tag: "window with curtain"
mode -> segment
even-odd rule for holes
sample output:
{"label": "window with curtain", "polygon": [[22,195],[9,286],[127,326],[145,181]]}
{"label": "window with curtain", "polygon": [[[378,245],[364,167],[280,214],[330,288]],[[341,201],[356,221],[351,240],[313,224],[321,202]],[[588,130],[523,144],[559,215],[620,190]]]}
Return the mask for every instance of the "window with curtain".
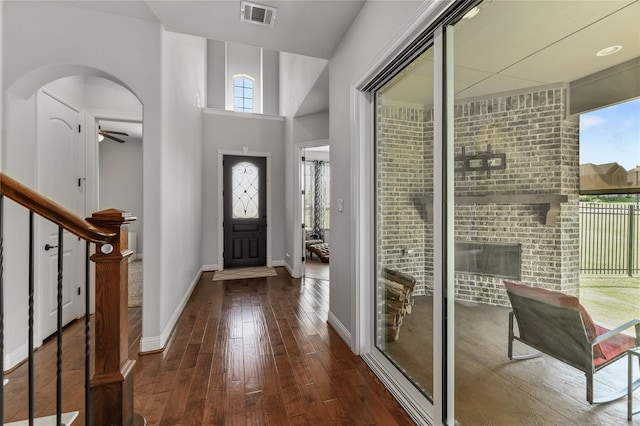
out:
{"label": "window with curtain", "polygon": [[330,229],[330,183],[329,162],[325,161],[305,161],[305,223],[312,232],[318,235],[320,239],[324,238],[325,230]]}

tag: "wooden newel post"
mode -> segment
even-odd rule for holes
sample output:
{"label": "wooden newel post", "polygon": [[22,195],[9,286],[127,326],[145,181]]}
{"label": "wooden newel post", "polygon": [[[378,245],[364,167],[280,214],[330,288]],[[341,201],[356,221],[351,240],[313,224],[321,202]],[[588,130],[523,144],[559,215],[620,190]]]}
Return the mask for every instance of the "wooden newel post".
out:
{"label": "wooden newel post", "polygon": [[90,382],[91,423],[95,425],[132,426],[134,421],[133,398],[133,368],[135,361],[128,359],[128,258],[133,253],[128,247],[128,223],[137,219],[130,214],[113,209],[95,212],[88,221],[101,228],[117,234],[111,244],[97,245],[95,254],[90,257],[96,267],[94,331],[95,335],[94,354],[95,366]]}

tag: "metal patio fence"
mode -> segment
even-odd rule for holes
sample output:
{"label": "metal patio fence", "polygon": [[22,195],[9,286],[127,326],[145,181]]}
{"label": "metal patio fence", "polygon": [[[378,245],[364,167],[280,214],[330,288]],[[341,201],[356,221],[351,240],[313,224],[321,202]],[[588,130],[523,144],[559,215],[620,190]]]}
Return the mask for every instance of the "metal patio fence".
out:
{"label": "metal patio fence", "polygon": [[581,202],[579,210],[580,222],[580,272],[587,274],[625,274],[632,276],[640,274],[640,208],[634,204],[606,204]]}

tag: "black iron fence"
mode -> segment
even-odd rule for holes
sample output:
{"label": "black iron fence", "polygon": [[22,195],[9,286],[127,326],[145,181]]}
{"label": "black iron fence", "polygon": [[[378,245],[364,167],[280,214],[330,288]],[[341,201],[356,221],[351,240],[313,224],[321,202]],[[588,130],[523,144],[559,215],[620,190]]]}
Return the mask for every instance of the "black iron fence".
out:
{"label": "black iron fence", "polygon": [[634,204],[616,204],[580,203],[580,272],[588,274],[626,274],[631,276],[640,274],[640,208]]}

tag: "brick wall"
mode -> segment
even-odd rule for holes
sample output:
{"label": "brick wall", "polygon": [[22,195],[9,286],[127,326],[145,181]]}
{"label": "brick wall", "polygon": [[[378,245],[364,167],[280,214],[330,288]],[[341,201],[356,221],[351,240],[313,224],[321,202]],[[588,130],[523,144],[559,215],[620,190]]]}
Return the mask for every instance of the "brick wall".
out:
{"label": "brick wall", "polygon": [[377,208],[376,213],[377,229],[382,231],[378,234],[377,256],[379,265],[412,274],[420,284],[415,294],[425,294],[425,283],[433,268],[431,256],[426,255],[431,252],[432,241],[429,237],[432,233],[432,224],[427,221],[424,201],[426,176],[432,168],[432,152],[425,151],[425,141],[433,140],[433,131],[432,114],[422,109],[378,103],[378,127],[376,155],[378,159],[377,176]]}
{"label": "brick wall", "polygon": [[[456,196],[542,194],[563,194],[568,196],[568,202],[562,204],[557,223],[553,226],[545,226],[545,207],[541,204],[455,204],[455,241],[475,241],[521,244],[521,282],[577,295],[579,284],[579,240],[578,213],[579,128],[577,119],[566,119],[566,89],[557,88],[463,103],[455,105],[455,152],[460,156],[463,146],[467,155],[485,152],[489,143],[493,152],[507,154],[506,170],[492,171],[488,177],[485,170],[455,174]],[[425,206],[418,203],[419,194],[431,195],[433,146],[431,112],[379,104],[378,108],[384,118],[378,121],[378,229],[384,230],[378,237],[378,262],[414,274],[419,282],[419,293],[428,293],[432,287],[432,227],[424,217]],[[456,273],[456,299],[499,305],[508,305],[501,278]],[[400,250],[406,247],[413,248],[414,254],[408,255]]]}

